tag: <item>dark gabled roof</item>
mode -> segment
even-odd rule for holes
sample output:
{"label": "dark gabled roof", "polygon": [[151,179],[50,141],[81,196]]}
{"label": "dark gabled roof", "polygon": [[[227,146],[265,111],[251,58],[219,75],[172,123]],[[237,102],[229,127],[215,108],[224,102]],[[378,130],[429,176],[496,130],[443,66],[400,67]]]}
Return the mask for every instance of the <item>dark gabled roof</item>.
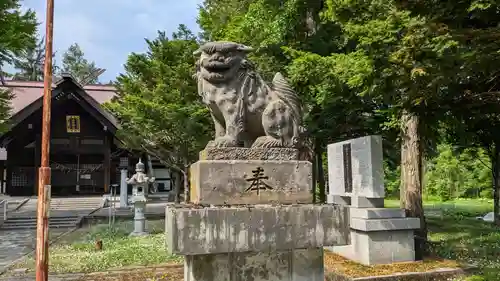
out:
{"label": "dark gabled roof", "polygon": [[[52,99],[59,96],[67,91],[71,91],[78,100],[82,100],[81,105],[92,115],[102,123],[114,134],[119,127],[118,122],[115,117],[102,107],[101,104],[111,100],[116,94],[116,89],[112,86],[95,85],[83,87],[70,75],[63,74],[61,78],[53,83],[52,92]],[[20,99],[32,101],[24,105],[24,107],[18,107],[13,106],[14,113],[9,120],[9,125],[13,128],[37,111],[43,107],[43,83],[39,82],[22,82],[30,85],[30,87],[19,87],[20,85],[13,86],[13,81],[8,81],[4,87],[11,89],[14,95],[13,102],[18,101],[18,106]],[[4,142],[7,136],[8,139],[9,131],[0,136],[0,141]],[[99,96],[99,93],[108,98],[102,98],[96,99],[95,96]],[[34,100],[33,95],[38,95]],[[24,96],[30,94],[32,96],[28,97]],[[0,151],[0,161],[1,157],[2,151]]]}
{"label": "dark gabled roof", "polygon": [[[77,92],[80,97],[89,105],[94,109],[111,125],[111,129],[116,129],[119,127],[117,119],[101,106],[102,103],[109,101],[116,95],[116,89],[112,86],[94,85],[83,87],[70,75],[63,74],[61,78],[53,83],[52,94],[52,98],[63,92],[63,85],[66,90],[68,85]],[[21,122],[43,106],[43,83],[39,82],[27,82],[22,86],[15,82],[9,81],[5,86],[10,89],[14,95],[12,102],[12,115],[10,119],[10,124],[13,127]],[[30,85],[27,88],[26,84]],[[26,101],[30,101],[28,104]]]}
{"label": "dark gabled roof", "polygon": [[[14,115],[28,106],[39,98],[43,96],[44,83],[37,81],[22,81],[6,80],[4,85],[0,85],[0,89],[8,89],[13,93],[14,97],[10,102],[11,110],[11,115]],[[81,88],[99,104],[102,104],[109,101],[116,96],[116,88],[111,85],[87,85],[83,86],[77,85]],[[60,84],[65,80],[71,79],[77,84],[75,80],[69,75],[63,74],[61,78],[55,81],[52,85],[53,89],[56,89],[58,83]]]}

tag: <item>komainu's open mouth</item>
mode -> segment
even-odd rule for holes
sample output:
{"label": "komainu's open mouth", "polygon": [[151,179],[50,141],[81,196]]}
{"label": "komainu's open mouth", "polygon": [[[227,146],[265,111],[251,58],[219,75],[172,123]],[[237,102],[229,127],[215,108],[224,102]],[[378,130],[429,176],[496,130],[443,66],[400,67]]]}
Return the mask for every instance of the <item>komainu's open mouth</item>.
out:
{"label": "komainu's open mouth", "polygon": [[230,65],[225,62],[215,61],[209,61],[205,63],[202,63],[202,66],[207,70],[211,72],[224,72],[230,69],[231,67]]}

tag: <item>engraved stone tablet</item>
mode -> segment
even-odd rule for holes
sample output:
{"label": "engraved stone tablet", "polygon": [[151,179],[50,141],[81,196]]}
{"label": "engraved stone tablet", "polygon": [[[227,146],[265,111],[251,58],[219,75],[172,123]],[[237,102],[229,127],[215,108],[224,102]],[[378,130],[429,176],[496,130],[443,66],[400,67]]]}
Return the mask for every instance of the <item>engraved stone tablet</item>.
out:
{"label": "engraved stone tablet", "polygon": [[194,163],[191,167],[191,173],[190,202],[198,204],[211,204],[215,205],[236,204],[299,203],[312,203],[312,163],[305,161],[274,161],[268,160],[264,161],[254,160],[207,160]]}
{"label": "engraved stone tablet", "polygon": [[380,136],[368,136],[328,145],[328,163],[329,185],[329,194],[333,195],[372,198],[383,198],[385,195],[384,184],[382,144],[382,140]]}
{"label": "engraved stone tablet", "polygon": [[350,143],[342,145],[343,151],[343,159],[344,189],[346,193],[351,193],[353,188],[352,183],[352,175],[351,148],[351,144]]}

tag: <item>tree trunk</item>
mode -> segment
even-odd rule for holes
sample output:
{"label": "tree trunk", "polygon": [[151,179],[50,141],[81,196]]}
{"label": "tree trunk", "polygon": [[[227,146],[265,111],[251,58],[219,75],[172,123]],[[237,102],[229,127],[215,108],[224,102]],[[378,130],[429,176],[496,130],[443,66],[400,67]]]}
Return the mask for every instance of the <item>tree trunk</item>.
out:
{"label": "tree trunk", "polygon": [[494,143],[494,145],[491,157],[492,165],[492,176],[493,198],[493,205],[494,222],[496,225],[500,225],[499,208],[500,192],[499,194],[500,184],[500,148],[499,150],[500,141]]}
{"label": "tree trunk", "polygon": [[414,113],[404,110],[402,116],[401,139],[402,151],[401,176],[403,191],[401,195],[404,199],[403,204],[407,217],[414,217],[420,219],[420,229],[415,231],[415,252],[417,260],[421,260],[427,251],[427,231],[424,214],[422,198],[422,155],[419,131],[419,116]]}
{"label": "tree trunk", "polygon": [[[401,165],[400,172],[400,185],[399,190],[400,204],[400,208],[405,209],[406,203],[405,181],[406,173],[405,175],[405,170],[403,167],[403,163],[405,163],[407,155],[407,150],[408,143],[402,140],[401,141],[401,154],[400,167]],[[403,132],[403,128],[404,124],[402,124],[401,132]],[[400,134],[403,135],[403,133]]]}
{"label": "tree trunk", "polygon": [[183,178],[184,196],[184,202],[187,203],[190,201],[190,192],[189,175],[189,171],[190,165],[189,167],[187,159],[184,159],[184,165]]}
{"label": "tree trunk", "polygon": [[174,177],[174,181],[175,199],[175,203],[180,203],[181,199],[181,176],[182,174],[178,171],[176,171]]}
{"label": "tree trunk", "polygon": [[324,171],[323,166],[322,150],[320,145],[317,143],[315,146],[315,160],[316,172],[318,188],[318,199],[319,203],[325,203],[326,201],[326,187]]}

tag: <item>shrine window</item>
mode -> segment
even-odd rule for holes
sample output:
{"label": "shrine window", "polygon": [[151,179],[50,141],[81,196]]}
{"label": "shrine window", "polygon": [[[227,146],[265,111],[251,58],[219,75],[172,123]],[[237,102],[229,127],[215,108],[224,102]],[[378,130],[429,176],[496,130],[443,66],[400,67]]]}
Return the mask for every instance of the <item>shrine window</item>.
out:
{"label": "shrine window", "polygon": [[67,132],[70,133],[79,133],[80,131],[80,116],[74,115],[68,115],[67,117],[66,115],[66,120]]}

